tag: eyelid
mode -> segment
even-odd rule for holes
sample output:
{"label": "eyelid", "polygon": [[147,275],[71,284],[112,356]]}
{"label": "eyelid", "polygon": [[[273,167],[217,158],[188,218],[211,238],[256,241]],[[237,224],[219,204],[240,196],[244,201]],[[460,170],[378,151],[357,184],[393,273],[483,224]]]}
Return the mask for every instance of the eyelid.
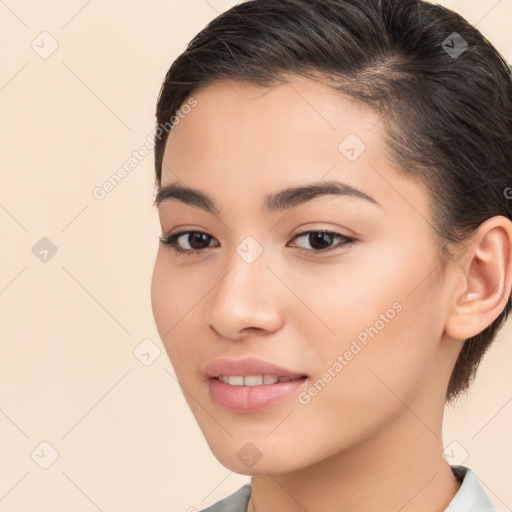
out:
{"label": "eyelid", "polygon": [[[350,246],[359,241],[356,237],[350,236],[328,229],[304,229],[294,234],[289,242],[291,242],[303,236],[315,233],[325,233],[339,239],[343,239],[343,243],[339,243],[327,248],[316,250],[297,247],[298,251],[304,254],[311,255],[321,255],[332,252],[335,252],[341,248]],[[184,249],[180,247],[177,242],[181,236],[188,235],[195,233],[206,235],[210,241],[216,239],[212,235],[197,229],[185,229],[169,235],[164,235],[159,238],[160,243],[168,247],[178,255],[187,255],[192,256],[197,255],[212,247],[208,246],[200,249]]]}
{"label": "eyelid", "polygon": [[341,239],[345,240],[340,244],[336,244],[328,248],[319,250],[315,250],[305,249],[299,247],[298,250],[303,253],[310,255],[312,254],[317,255],[321,255],[332,252],[335,252],[342,248],[347,247],[352,245],[358,241],[355,237],[346,235],[330,229],[307,229],[296,233],[292,238],[291,242],[302,236],[307,235],[314,233],[326,233],[335,238]]}
{"label": "eyelid", "polygon": [[187,254],[191,255],[198,254],[205,251],[209,247],[201,249],[183,249],[177,244],[177,240],[182,237],[180,236],[188,235],[193,233],[197,233],[205,235],[211,240],[216,238],[203,231],[196,229],[184,229],[172,234],[167,235],[163,235],[159,237],[159,242],[165,246],[167,246],[171,249],[177,254]]}

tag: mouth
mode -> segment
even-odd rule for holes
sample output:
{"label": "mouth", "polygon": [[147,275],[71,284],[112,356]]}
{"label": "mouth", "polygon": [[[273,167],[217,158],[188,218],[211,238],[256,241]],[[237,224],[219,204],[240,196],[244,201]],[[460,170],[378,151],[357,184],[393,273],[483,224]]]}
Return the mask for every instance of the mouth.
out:
{"label": "mouth", "polygon": [[244,385],[243,383],[247,379],[247,385],[275,384],[275,378],[284,382],[286,378],[292,380],[304,377],[304,373],[279,366],[271,362],[251,357],[247,357],[243,359],[229,359],[227,358],[214,360],[208,363],[203,369],[203,373],[210,378],[226,378],[234,385]]}
{"label": "mouth", "polygon": [[306,379],[307,375],[297,377],[270,375],[235,376],[229,375],[220,375],[216,377],[213,377],[231,386],[250,386],[273,385],[277,383],[296,381]]}
{"label": "mouth", "polygon": [[233,412],[253,412],[291,398],[294,392],[298,393],[308,380],[308,376],[302,372],[279,366],[270,361],[249,357],[242,359],[218,359],[210,362],[202,369],[207,378],[210,396],[213,402],[225,410]]}
{"label": "mouth", "polygon": [[285,376],[281,377],[274,375],[228,376],[221,375],[209,378],[209,390],[210,396],[214,403],[226,411],[241,413],[253,413],[273,405],[280,405],[287,399],[293,398],[305,387],[308,380],[307,376],[292,378]]}

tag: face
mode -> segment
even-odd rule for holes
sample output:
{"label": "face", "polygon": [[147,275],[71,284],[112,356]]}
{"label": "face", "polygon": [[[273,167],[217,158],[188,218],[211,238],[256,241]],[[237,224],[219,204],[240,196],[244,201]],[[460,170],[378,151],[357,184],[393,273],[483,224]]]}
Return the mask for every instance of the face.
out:
{"label": "face", "polygon": [[[163,238],[184,232],[174,239],[175,246],[160,244],[155,263],[151,289],[152,306],[157,328],[191,410],[216,458],[225,466],[240,474],[282,473],[303,468],[367,443],[398,423],[406,403],[426,415],[441,404],[450,368],[440,359],[448,286],[435,253],[427,191],[422,184],[400,173],[391,159],[384,141],[383,123],[375,112],[324,85],[296,77],[290,82],[263,89],[234,82],[216,82],[192,94],[198,104],[172,129],[165,150],[161,184],[191,188],[210,198],[211,212],[192,193],[171,193],[157,205]],[[271,363],[305,378],[273,384],[233,379],[229,385],[207,373],[209,363],[218,359],[238,361],[247,357]],[[236,376],[267,374],[262,368],[235,367],[216,372]],[[268,197],[289,188],[317,186],[301,193],[289,192],[268,201]],[[333,189],[320,188],[330,182]]]}

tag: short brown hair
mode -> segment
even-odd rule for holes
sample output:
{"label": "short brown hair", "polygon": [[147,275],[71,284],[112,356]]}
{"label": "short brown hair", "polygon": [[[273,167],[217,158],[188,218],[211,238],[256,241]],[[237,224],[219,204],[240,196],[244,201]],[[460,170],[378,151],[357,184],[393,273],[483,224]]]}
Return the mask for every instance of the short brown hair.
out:
{"label": "short brown hair", "polygon": [[[196,35],[168,70],[159,95],[156,114],[158,126],[167,123],[193,91],[216,80],[231,79],[250,84],[266,85],[285,80],[284,75],[290,73],[315,79],[320,74],[334,89],[358,99],[382,114],[388,137],[386,141],[402,171],[423,181],[429,189],[436,244],[443,265],[453,254],[447,245],[463,246],[483,221],[498,214],[512,219],[510,203],[506,192],[512,179],[512,82],[508,63],[485,37],[459,14],[441,6],[418,0],[248,0],[237,5],[218,16]],[[511,306],[510,296],[504,310],[492,324],[465,342],[449,381],[445,400],[452,401],[471,384],[480,361],[507,317]],[[160,188],[163,156],[168,134],[155,138],[156,185]]]}

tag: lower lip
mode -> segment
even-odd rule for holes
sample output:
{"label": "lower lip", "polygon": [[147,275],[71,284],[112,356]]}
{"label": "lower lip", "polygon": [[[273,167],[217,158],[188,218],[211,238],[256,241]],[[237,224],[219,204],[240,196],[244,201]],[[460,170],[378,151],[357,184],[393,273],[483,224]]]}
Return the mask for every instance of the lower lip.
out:
{"label": "lower lip", "polygon": [[253,386],[235,386],[227,384],[216,378],[211,378],[209,381],[209,389],[212,399],[220,406],[227,410],[235,412],[253,412],[269,406],[297,391],[300,387],[304,385],[306,378],[298,379],[286,382],[278,382],[274,384],[265,384]]}

